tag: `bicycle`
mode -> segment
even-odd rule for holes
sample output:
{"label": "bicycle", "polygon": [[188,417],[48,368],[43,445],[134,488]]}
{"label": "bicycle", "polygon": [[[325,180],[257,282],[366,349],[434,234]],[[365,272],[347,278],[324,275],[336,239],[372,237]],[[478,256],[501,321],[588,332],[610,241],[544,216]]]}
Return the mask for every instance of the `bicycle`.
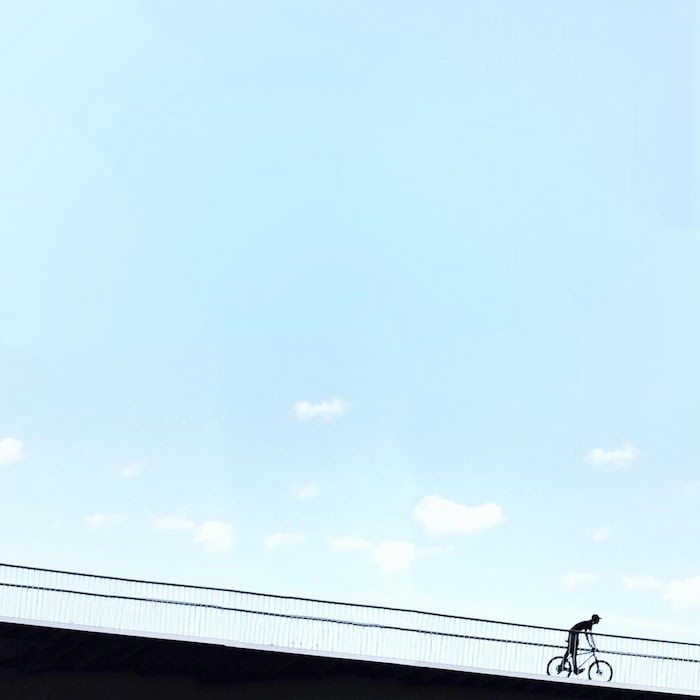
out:
{"label": "bicycle", "polygon": [[[612,667],[607,661],[598,659],[597,654],[597,649],[593,647],[577,655],[578,667],[580,669],[593,659],[588,668],[588,679],[603,682],[608,682],[612,679],[613,673]],[[563,663],[564,656],[555,656],[548,662],[546,670],[548,676],[569,677],[572,672],[572,666],[569,658]]]}

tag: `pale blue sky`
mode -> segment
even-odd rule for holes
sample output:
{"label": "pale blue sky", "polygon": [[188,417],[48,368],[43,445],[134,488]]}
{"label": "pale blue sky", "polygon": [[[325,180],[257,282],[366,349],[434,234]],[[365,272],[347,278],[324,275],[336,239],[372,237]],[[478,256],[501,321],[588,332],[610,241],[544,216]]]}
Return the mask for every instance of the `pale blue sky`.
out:
{"label": "pale blue sky", "polygon": [[564,627],[597,611],[602,631],[695,639],[700,616],[700,568],[696,554],[700,523],[698,141],[698,10],[692,1],[274,2],[0,2],[0,69],[4,105],[0,115],[0,390],[0,561],[448,611]]}

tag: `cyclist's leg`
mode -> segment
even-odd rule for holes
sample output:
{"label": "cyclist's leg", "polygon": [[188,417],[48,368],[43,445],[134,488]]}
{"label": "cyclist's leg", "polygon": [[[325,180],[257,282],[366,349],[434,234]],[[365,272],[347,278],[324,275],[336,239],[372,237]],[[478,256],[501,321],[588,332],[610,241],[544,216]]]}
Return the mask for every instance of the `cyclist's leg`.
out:
{"label": "cyclist's leg", "polygon": [[561,663],[558,672],[564,667],[570,655],[572,655],[572,651],[573,635],[570,631],[567,641],[567,645],[565,649]]}
{"label": "cyclist's leg", "polygon": [[573,674],[579,674],[578,666],[578,662],[577,655],[578,657],[579,635],[573,631],[570,635],[570,641],[569,645],[571,650],[572,663],[573,669]]}

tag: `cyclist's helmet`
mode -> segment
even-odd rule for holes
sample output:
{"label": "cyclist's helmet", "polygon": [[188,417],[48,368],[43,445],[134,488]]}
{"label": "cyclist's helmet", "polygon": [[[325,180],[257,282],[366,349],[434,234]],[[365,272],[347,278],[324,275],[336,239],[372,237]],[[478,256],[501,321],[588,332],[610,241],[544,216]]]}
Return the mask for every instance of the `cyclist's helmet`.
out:
{"label": "cyclist's helmet", "polygon": [[593,622],[598,623],[601,619],[599,615],[595,614],[593,614],[591,619],[592,619]]}

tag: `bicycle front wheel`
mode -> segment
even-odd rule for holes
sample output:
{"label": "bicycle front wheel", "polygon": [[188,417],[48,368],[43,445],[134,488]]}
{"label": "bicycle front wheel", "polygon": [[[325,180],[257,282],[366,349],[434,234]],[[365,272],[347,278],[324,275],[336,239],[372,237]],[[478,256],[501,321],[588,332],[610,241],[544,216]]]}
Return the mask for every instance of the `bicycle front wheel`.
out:
{"label": "bicycle front wheel", "polygon": [[597,660],[591,664],[588,670],[588,679],[603,682],[607,682],[611,680],[613,675],[613,671],[611,666],[607,661]]}
{"label": "bicycle front wheel", "polygon": [[558,656],[553,658],[548,662],[546,671],[548,675],[552,676],[567,677],[571,675],[572,669],[569,660],[563,663],[563,656]]}

